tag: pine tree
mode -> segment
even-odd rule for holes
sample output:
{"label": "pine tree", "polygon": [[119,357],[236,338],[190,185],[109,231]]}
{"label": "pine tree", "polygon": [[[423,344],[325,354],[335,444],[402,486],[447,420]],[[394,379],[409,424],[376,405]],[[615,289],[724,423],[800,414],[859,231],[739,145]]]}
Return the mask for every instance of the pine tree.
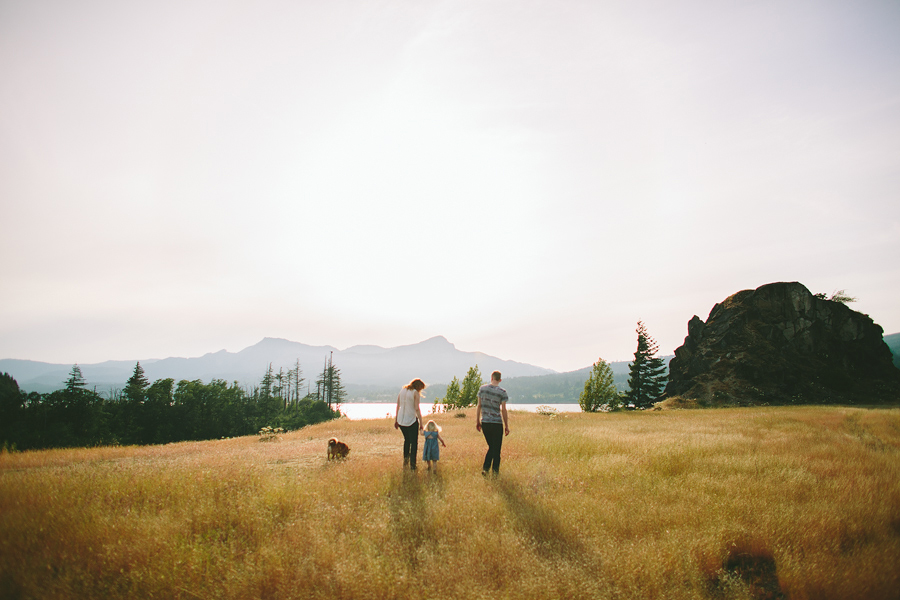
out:
{"label": "pine tree", "polygon": [[275,377],[276,384],[273,389],[273,395],[281,401],[282,408],[286,408],[287,404],[285,396],[285,392],[286,378],[283,367],[280,367],[278,374]]}
{"label": "pine tree", "polygon": [[137,361],[133,374],[128,380],[122,394],[122,402],[117,404],[117,418],[115,424],[115,432],[119,442],[127,444],[138,444],[151,443],[144,431],[147,426],[146,406],[147,392],[150,385],[141,366]]}
{"label": "pine tree", "polygon": [[649,335],[643,322],[638,320],[636,332],[638,334],[637,349],[634,355],[634,360],[629,366],[629,387],[628,398],[636,408],[649,408],[652,404],[661,394],[664,388],[666,377],[666,367],[663,359],[654,356],[658,350],[658,345]]}
{"label": "pine tree", "polygon": [[276,377],[271,363],[269,363],[267,370],[260,383],[258,391],[257,402],[259,413],[263,423],[268,426],[272,421],[284,408],[283,403],[276,393],[278,389]]}
{"label": "pine tree", "polygon": [[285,397],[288,404],[297,404],[301,397],[301,386],[304,379],[302,376],[302,371],[299,359],[296,359],[294,368],[287,372],[287,389]]}
{"label": "pine tree", "polygon": [[146,399],[146,390],[149,388],[150,384],[141,365],[137,362],[132,376],[129,378],[123,391],[124,399],[129,402],[136,403],[143,403]]}
{"label": "pine tree", "polygon": [[69,377],[66,382],[65,389],[67,393],[71,394],[86,391],[86,384],[80,368],[76,363],[72,368]]}
{"label": "pine tree", "polygon": [[103,399],[95,392],[87,389],[85,380],[79,366],[75,364],[66,382],[65,387],[61,394],[63,403],[61,415],[70,434],[68,438],[63,440],[61,445],[86,446],[100,443],[106,439],[108,430],[107,416],[103,410]]}
{"label": "pine tree", "polygon": [[272,397],[275,378],[273,370],[272,363],[269,363],[267,370],[261,382],[259,396],[260,401],[264,403],[268,402]]}
{"label": "pine tree", "polygon": [[333,356],[330,355],[324,367],[322,372],[316,382],[317,386],[317,399],[325,402],[331,410],[343,401],[346,396],[346,391],[341,382],[340,374],[340,370],[333,365]]}
{"label": "pine tree", "polygon": [[584,389],[579,398],[579,403],[583,412],[596,412],[600,410],[613,411],[618,409],[620,404],[619,393],[614,382],[614,376],[609,363],[600,358],[593,366],[589,378],[585,381]]}

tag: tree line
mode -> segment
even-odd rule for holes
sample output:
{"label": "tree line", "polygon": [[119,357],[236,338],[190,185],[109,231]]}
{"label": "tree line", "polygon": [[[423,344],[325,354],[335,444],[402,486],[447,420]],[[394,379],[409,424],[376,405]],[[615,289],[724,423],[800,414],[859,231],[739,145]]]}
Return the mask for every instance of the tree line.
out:
{"label": "tree line", "polygon": [[217,379],[204,383],[199,380],[175,382],[171,377],[149,382],[139,361],[123,389],[110,391],[105,397],[87,386],[79,365],[74,365],[63,389],[44,394],[23,392],[14,378],[7,373],[0,374],[0,447],[21,450],[108,445],[157,444],[250,435],[267,426],[291,430],[340,417],[339,405],[346,396],[338,370],[329,357],[315,382],[315,391],[310,384],[306,393],[301,391],[305,381],[298,361],[293,369],[275,372],[270,364],[259,385],[249,389]]}
{"label": "tree line", "polygon": [[435,399],[433,407],[433,413],[457,409],[463,409],[477,404],[479,388],[484,384],[479,368],[475,365],[469,369],[461,383],[455,375],[447,386],[444,397]]}
{"label": "tree line", "polygon": [[[275,372],[270,364],[259,385],[247,391],[237,383],[216,379],[209,382],[166,379],[149,382],[139,361],[123,390],[114,390],[106,397],[88,388],[78,365],[74,365],[63,389],[44,394],[23,392],[13,377],[6,373],[0,374],[0,447],[25,450],[34,449],[107,445],[158,444],[182,441],[213,439],[254,434],[264,427],[279,427],[288,431],[339,417],[339,406],[348,395],[330,355],[315,381],[315,391],[309,384],[306,394],[301,393],[304,380],[298,360],[292,369]],[[582,410],[589,412],[618,410],[624,407],[648,408],[661,396],[666,378],[664,359],[655,356],[659,347],[639,320],[637,349],[629,366],[629,392],[619,393],[609,363],[601,359],[594,363],[579,400]],[[434,412],[465,408],[476,405],[478,390],[484,383],[478,365],[470,368],[461,382],[456,376],[447,386],[445,396],[434,401]]]}
{"label": "tree line", "polygon": [[[628,392],[618,391],[610,364],[601,358],[592,367],[579,399],[580,406],[583,412],[614,411],[624,408],[646,409],[659,399],[663,391],[667,377],[664,359],[657,357],[658,345],[648,332],[644,323],[638,320],[637,327],[637,348],[634,354],[634,359],[629,365]],[[447,387],[445,397],[434,399],[433,412],[467,408],[477,404],[479,389],[484,383],[477,365],[470,368],[461,383],[455,375]]]}
{"label": "tree line", "polygon": [[634,359],[629,365],[628,392],[620,393],[615,385],[612,370],[609,363],[600,358],[593,366],[590,374],[584,385],[584,389],[579,399],[579,404],[584,412],[615,411],[624,408],[646,409],[659,399],[664,389],[667,377],[665,361],[661,358],[654,355],[658,352],[658,345],[648,332],[644,323],[638,320],[637,327],[637,348],[634,354]]}

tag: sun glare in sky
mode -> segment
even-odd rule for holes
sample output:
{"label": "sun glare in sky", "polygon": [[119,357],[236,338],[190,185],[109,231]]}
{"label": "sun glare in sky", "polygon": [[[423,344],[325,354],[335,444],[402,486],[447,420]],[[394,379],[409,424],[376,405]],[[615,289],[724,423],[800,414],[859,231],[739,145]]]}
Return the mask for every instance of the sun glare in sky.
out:
{"label": "sun glare in sky", "polygon": [[900,3],[883,1],[801,3],[605,2],[264,2],[78,3],[13,0],[0,3],[0,191],[6,227],[0,242],[0,357],[67,363],[199,355],[224,348],[234,352],[270,336],[311,344],[397,346],[443,335],[459,348],[564,371],[586,367],[598,359],[627,360],[636,348],[635,322],[642,319],[667,355],[683,342],[687,322],[735,292],[775,281],[799,281],[817,293],[846,289],[887,333],[900,332],[900,202]]}

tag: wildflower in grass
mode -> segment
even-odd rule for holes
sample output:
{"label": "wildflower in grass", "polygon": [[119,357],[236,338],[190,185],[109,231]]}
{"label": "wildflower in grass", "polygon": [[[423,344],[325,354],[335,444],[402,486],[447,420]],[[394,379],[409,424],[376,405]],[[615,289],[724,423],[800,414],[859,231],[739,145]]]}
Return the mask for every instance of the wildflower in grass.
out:
{"label": "wildflower in grass", "polygon": [[285,433],[284,429],[280,427],[274,428],[270,426],[266,426],[261,428],[259,432],[259,437],[260,441],[265,442],[278,441],[280,435]]}

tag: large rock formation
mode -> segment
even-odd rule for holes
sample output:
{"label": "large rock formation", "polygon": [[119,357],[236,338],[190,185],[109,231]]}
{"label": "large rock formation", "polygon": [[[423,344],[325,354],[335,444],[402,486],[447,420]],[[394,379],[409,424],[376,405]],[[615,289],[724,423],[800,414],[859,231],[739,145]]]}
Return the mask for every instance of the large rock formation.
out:
{"label": "large rock formation", "polygon": [[700,406],[811,403],[847,403],[868,404],[900,401],[900,370],[892,364],[892,354],[883,340],[883,330],[866,315],[854,311],[842,303],[816,297],[801,283],[771,283],[736,293],[713,307],[706,322],[695,315],[688,324],[688,335],[669,365],[669,379],[664,394],[676,404],[697,402]]}

